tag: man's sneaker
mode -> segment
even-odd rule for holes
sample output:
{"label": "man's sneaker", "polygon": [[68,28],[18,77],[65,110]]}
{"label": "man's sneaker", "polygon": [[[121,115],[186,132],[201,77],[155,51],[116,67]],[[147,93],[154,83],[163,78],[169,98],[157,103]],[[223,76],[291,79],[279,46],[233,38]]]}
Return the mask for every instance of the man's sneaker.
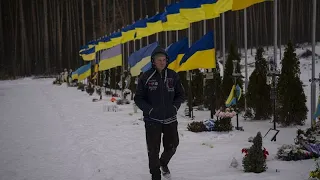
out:
{"label": "man's sneaker", "polygon": [[171,178],[170,170],[169,170],[167,166],[161,166],[160,168],[163,176],[168,179]]}

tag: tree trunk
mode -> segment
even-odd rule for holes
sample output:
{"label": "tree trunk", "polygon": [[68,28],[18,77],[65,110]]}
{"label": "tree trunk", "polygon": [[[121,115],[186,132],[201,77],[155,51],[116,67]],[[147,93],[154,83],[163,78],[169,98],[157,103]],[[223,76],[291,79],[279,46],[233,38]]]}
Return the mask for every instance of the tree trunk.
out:
{"label": "tree trunk", "polygon": [[92,15],[92,29],[93,33],[92,31],[93,35],[93,39],[96,39],[95,24],[95,17],[94,4],[94,0],[91,0]]}
{"label": "tree trunk", "polygon": [[44,15],[43,19],[44,17],[44,43],[43,41],[44,45],[44,55],[45,67],[45,71],[49,73],[50,73],[50,69],[49,54],[49,43],[48,26],[48,15],[47,4],[47,0],[43,0]]}
{"label": "tree trunk", "polygon": [[60,7],[60,2],[58,2],[57,7],[57,34],[58,44],[57,42],[58,50],[58,68],[56,69],[60,70],[57,72],[61,72],[62,66],[62,23]]}
{"label": "tree trunk", "polygon": [[85,45],[86,41],[86,39],[85,36],[86,38],[85,32],[86,28],[85,30],[85,21],[84,6],[84,0],[81,0],[81,4],[82,16],[82,45]]}

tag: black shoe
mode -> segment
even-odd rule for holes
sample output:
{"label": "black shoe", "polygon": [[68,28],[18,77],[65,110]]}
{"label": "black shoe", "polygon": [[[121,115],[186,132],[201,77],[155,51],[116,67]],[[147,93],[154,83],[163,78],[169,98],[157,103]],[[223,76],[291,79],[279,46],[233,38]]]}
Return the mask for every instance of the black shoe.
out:
{"label": "black shoe", "polygon": [[168,179],[169,178],[171,177],[170,170],[169,171],[168,166],[161,166],[160,168],[163,176]]}

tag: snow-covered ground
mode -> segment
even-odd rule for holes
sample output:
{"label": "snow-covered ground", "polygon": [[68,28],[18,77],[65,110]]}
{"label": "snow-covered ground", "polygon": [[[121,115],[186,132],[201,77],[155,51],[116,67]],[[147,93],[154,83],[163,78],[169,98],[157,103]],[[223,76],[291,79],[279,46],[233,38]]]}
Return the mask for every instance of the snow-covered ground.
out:
{"label": "snow-covered ground", "polygon": [[[105,97],[102,101],[92,102],[92,97],[85,93],[64,85],[60,86],[52,85],[52,79],[39,79],[35,80],[28,78],[12,81],[0,81],[0,180],[146,180],[150,179],[145,140],[144,123],[140,120],[141,112],[134,114],[132,105],[122,105],[119,112],[104,112],[104,105],[111,104],[110,97]],[[259,174],[243,173],[241,162],[243,155],[240,150],[251,145],[248,141],[248,137],[253,136],[259,131],[264,135],[273,125],[268,121],[246,121],[240,116],[240,126],[244,126],[244,131],[233,131],[229,133],[206,132],[202,133],[194,133],[186,130],[187,125],[191,120],[183,118],[185,103],[180,110],[178,118],[179,124],[180,144],[176,153],[169,165],[172,172],[173,180],[254,180],[258,179],[265,180],[287,179],[294,180],[303,180],[308,179],[309,171],[314,169],[314,160],[308,160],[290,162],[280,161],[275,159],[277,148],[283,144],[292,144],[298,127],[281,128],[276,142],[272,142],[268,139],[264,139],[264,145],[270,153],[267,159],[268,172]],[[305,88],[309,104],[310,84],[308,80],[311,76],[309,65],[312,61],[305,59],[301,61],[302,79],[307,86]],[[195,111],[196,120],[201,121],[208,117],[211,113]],[[234,156],[239,162],[239,168],[231,168],[230,163]],[[306,120],[305,128],[310,126],[310,120]],[[318,63],[316,75],[320,72],[320,67]],[[320,46],[317,46],[317,53],[320,54]],[[249,57],[249,63],[253,62],[253,58]],[[271,48],[266,54],[272,54]],[[297,54],[304,50],[297,49]],[[235,126],[235,117],[232,122]],[[249,73],[253,72],[251,67]]]}

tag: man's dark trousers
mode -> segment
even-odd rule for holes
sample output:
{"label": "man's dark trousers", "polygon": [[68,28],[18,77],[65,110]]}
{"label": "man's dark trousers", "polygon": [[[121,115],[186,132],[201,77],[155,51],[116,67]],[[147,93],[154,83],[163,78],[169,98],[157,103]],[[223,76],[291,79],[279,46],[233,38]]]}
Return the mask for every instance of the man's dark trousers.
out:
{"label": "man's dark trousers", "polygon": [[[150,174],[151,172],[152,176],[161,178],[160,166],[167,166],[170,160],[175,153],[177,147],[179,143],[179,136],[177,130],[177,128],[178,122],[176,121],[169,124],[162,124],[158,122],[150,121],[145,121],[146,139],[148,152],[149,164]],[[161,136],[163,132],[163,141],[164,151],[161,155],[160,160],[159,157],[160,148],[161,140]]]}

